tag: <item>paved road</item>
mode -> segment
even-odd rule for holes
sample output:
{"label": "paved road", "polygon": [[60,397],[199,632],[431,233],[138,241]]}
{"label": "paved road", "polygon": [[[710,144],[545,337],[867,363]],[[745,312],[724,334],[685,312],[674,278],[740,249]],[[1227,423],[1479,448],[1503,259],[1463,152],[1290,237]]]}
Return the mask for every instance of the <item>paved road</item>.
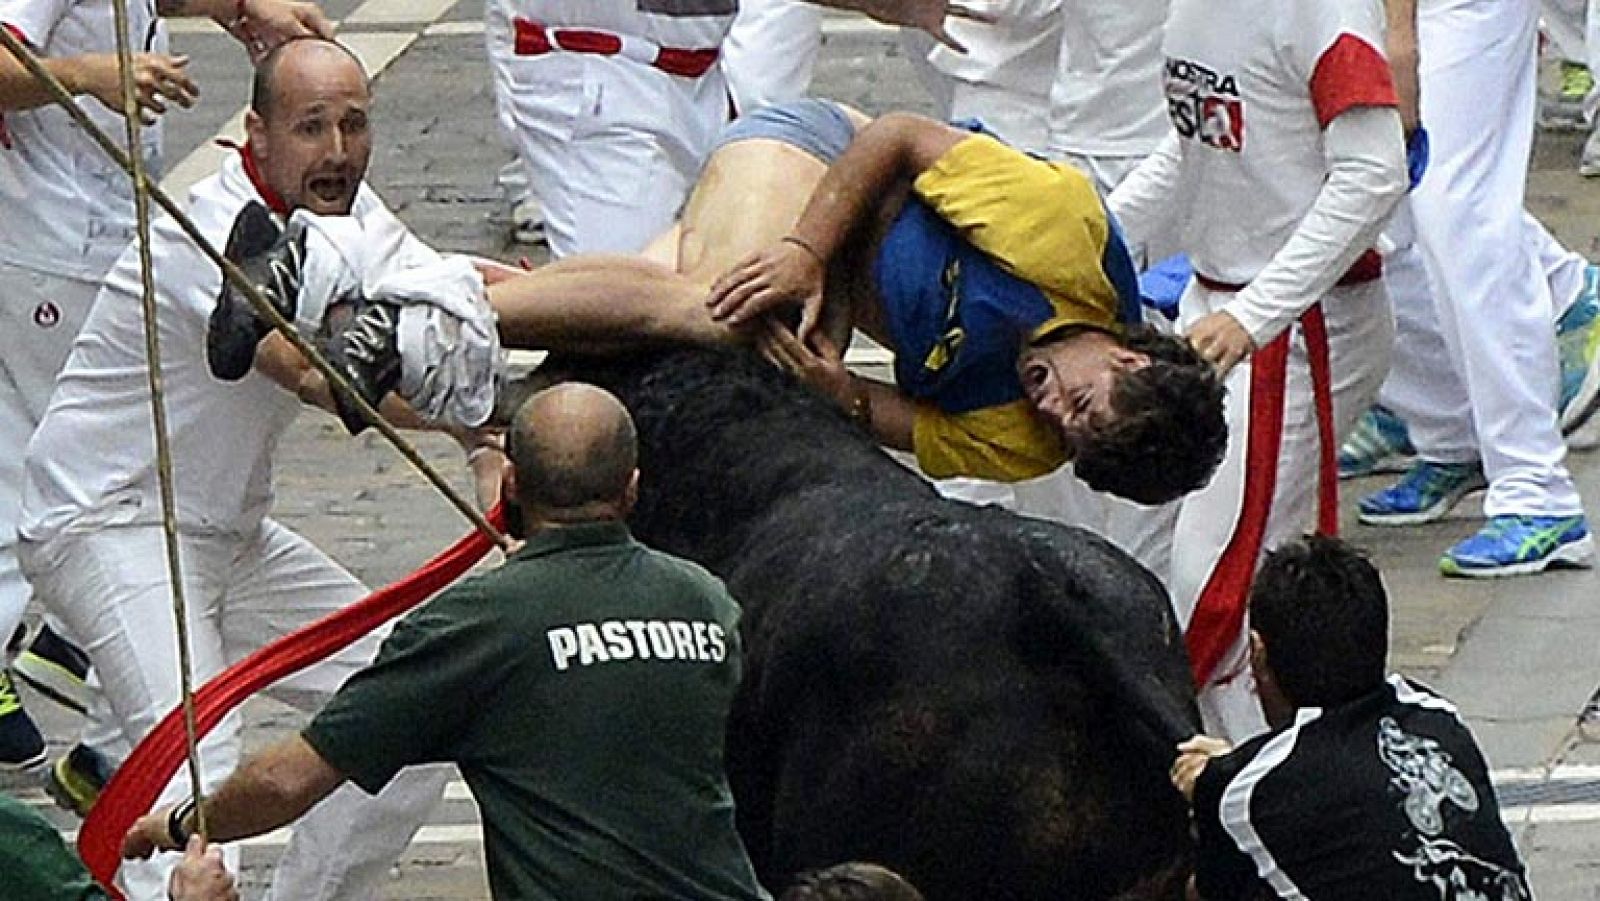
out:
{"label": "paved road", "polygon": [[[1503,787],[1509,820],[1530,863],[1538,896],[1549,901],[1598,901],[1600,890],[1600,746],[1583,742],[1574,728],[1574,715],[1600,680],[1600,578],[1592,572],[1564,573],[1502,584],[1465,584],[1441,580],[1433,569],[1440,550],[1476,526],[1472,502],[1445,523],[1384,533],[1354,525],[1349,500],[1372,484],[1358,484],[1346,492],[1346,533],[1372,548],[1383,565],[1395,602],[1392,650],[1396,668],[1440,687],[1455,699],[1483,740]],[[482,52],[480,0],[331,0],[328,12],[343,21],[342,33],[377,72],[375,122],[379,135],[371,181],[409,224],[438,245],[510,259],[539,253],[505,242],[493,174],[509,156],[496,133]],[[279,515],[374,585],[402,575],[465,529],[394,453],[371,437],[348,442],[331,419],[308,413],[283,445]],[[173,44],[188,54],[205,93],[199,108],[170,119],[169,183],[180,188],[215,165],[212,137],[236,131],[247,90],[242,58],[226,37],[204,24],[179,30]],[[927,108],[926,100],[893,33],[837,15],[829,20],[817,91],[874,110]],[[393,875],[384,897],[409,901],[486,898],[474,807],[458,782]],[[1541,138],[1530,186],[1530,204],[1569,245],[1600,258],[1600,185],[1585,183],[1572,172],[1579,141],[1570,135]],[[255,745],[296,726],[298,714],[260,699],[247,706],[247,742]],[[246,848],[244,879],[249,897],[258,895],[282,836],[267,836]],[[1593,455],[1577,454],[1572,461],[1592,511],[1600,511],[1600,466]],[[428,456],[459,477],[458,452],[440,441],[423,441]],[[46,727],[59,745],[69,741],[75,725],[69,715],[47,712]],[[69,833],[77,824],[52,814]]]}

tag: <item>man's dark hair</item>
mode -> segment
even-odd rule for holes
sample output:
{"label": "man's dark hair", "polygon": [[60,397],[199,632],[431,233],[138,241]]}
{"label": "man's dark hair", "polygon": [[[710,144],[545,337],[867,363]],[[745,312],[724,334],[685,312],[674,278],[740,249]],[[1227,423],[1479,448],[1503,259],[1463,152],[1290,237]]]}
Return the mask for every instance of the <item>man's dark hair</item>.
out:
{"label": "man's dark hair", "polygon": [[302,42],[317,42],[336,47],[350,57],[365,73],[365,67],[353,51],[338,41],[310,34],[288,38],[275,46],[257,62],[252,81],[250,109],[262,118],[268,117],[275,98],[276,72],[287,48]]}
{"label": "man's dark hair", "polygon": [[823,869],[804,872],[797,876],[793,884],[779,896],[778,901],[923,901],[923,897],[917,889],[893,871],[875,864],[850,862]]}
{"label": "man's dark hair", "polygon": [[1147,355],[1150,364],[1118,375],[1113,385],[1111,398],[1112,420],[1094,429],[1074,456],[1074,471],[1089,487],[1148,505],[1165,503],[1204,486],[1220,463],[1229,438],[1223,415],[1224,387],[1213,366],[1198,355],[1186,339],[1167,335],[1143,325],[1131,328],[1123,343],[1127,348]]}
{"label": "man's dark hair", "polygon": [[[533,396],[515,415],[508,437],[508,453],[515,470],[519,503],[545,513],[615,502],[625,494],[637,464],[637,441],[634,423],[621,403],[601,389],[580,383],[565,383]],[[548,413],[541,401],[548,394],[576,390],[600,394],[610,401],[583,421],[565,421]]]}
{"label": "man's dark hair", "polygon": [[1385,679],[1388,638],[1388,599],[1378,572],[1364,553],[1335,538],[1311,534],[1271,551],[1255,579],[1249,606],[1251,624],[1266,648],[1268,666],[1287,699],[1299,707],[1330,707],[1349,702],[1378,689]]}

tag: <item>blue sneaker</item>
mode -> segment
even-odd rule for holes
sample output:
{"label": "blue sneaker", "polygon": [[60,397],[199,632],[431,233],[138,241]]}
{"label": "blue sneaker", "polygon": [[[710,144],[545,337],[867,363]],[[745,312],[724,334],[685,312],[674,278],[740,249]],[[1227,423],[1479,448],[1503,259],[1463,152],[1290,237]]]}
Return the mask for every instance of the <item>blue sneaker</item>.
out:
{"label": "blue sneaker", "polygon": [[1361,499],[1358,505],[1359,521],[1367,525],[1388,526],[1412,525],[1435,521],[1443,517],[1468,493],[1487,487],[1480,465],[1476,463],[1446,464],[1418,460],[1395,484]]}
{"label": "blue sneaker", "polygon": [[1486,578],[1538,573],[1552,566],[1589,567],[1593,563],[1594,545],[1584,516],[1550,517],[1505,515],[1492,517],[1479,532],[1455,545],[1439,560],[1440,571],[1447,576]]}
{"label": "blue sneaker", "polygon": [[1411,465],[1415,453],[1405,422],[1382,405],[1373,405],[1359,420],[1340,448],[1338,455],[1339,479],[1347,479],[1378,473],[1403,472]]}
{"label": "blue sneaker", "polygon": [[1600,406],[1600,267],[1589,265],[1585,272],[1583,287],[1577,299],[1557,322],[1557,332],[1561,379],[1561,393],[1558,410],[1563,434],[1570,434],[1584,426]]}

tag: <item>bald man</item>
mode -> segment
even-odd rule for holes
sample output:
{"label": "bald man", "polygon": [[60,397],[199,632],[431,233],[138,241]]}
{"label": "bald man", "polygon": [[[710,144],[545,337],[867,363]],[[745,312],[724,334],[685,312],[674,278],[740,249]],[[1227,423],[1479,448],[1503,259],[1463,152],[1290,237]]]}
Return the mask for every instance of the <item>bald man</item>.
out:
{"label": "bald man", "polygon": [[[142,739],[179,700],[178,669],[146,377],[137,247],[116,261],[74,347],[25,456],[20,558],[36,598],[85,643],[120,728],[132,743]],[[353,574],[272,517],[274,451],[306,400],[272,378],[272,350],[261,353],[257,369],[231,384],[216,380],[207,369],[204,340],[223,278],[192,241],[164,216],[151,228],[168,427],[176,473],[175,506],[196,684],[293,629],[341,609],[369,592]],[[246,121],[249,143],[191,191],[189,213],[209,241],[222,246],[240,210],[255,202],[282,212],[302,207],[393,236],[403,253],[429,253],[362,183],[369,153],[367,81],[358,60],[336,43],[308,37],[283,44],[262,61]],[[353,901],[367,899],[443,792],[448,773],[442,768],[409,772],[376,801],[351,788],[338,794],[298,826],[271,882],[274,901]],[[383,635],[370,635],[269,690],[275,698],[313,713],[354,672],[375,657]],[[240,760],[239,723],[237,716],[224,721],[199,747],[204,780],[219,783]],[[173,854],[123,870],[127,893],[135,901],[164,900]],[[164,802],[177,802],[190,791],[186,777],[167,786]],[[306,307],[296,319],[302,328],[316,330],[322,312]]]}
{"label": "bald man", "polygon": [[[696,565],[647,548],[632,539],[624,522],[637,496],[635,427],[620,401],[593,385],[565,384],[533,395],[514,417],[508,446],[513,468],[505,489],[521,503],[529,530],[527,542],[498,570],[458,584],[399,622],[371,667],[351,678],[307,728],[247,761],[203,806],[212,840],[230,841],[267,832],[291,822],[346,781],[375,794],[408,765],[448,761],[458,765],[482,812],[490,892],[495,899],[766,899],[734,827],[734,807],[723,769],[724,727],[741,672],[740,611],[719,580]],[[182,846],[197,821],[192,807],[160,810],[137,822],[123,845],[129,858]]]}

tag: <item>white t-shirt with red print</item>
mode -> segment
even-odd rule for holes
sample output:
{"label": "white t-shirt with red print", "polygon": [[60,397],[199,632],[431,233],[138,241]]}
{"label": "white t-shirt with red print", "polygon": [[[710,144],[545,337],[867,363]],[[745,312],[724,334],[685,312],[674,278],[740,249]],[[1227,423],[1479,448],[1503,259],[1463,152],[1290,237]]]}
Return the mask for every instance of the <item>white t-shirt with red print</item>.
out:
{"label": "white t-shirt with red print", "polygon": [[[0,261],[66,276],[98,281],[133,238],[134,203],[130,180],[63,110],[51,104],[35,109],[7,112],[0,121],[0,244]],[[60,58],[117,52],[112,0],[0,0],[0,23],[42,57]],[[128,8],[130,43],[133,52],[167,52],[167,33],[152,0],[131,0]],[[126,140],[122,118],[92,97],[80,96],[76,104],[120,145]],[[141,131],[146,168],[154,176],[160,172],[161,130],[159,124]]]}
{"label": "white t-shirt with red print", "polygon": [[1174,0],[1164,37],[1166,100],[1179,143],[1177,187],[1188,211],[1181,241],[1198,272],[1218,282],[1244,284],[1255,278],[1294,232],[1313,205],[1330,171],[1322,134],[1330,122],[1354,107],[1398,105],[1389,67],[1382,52],[1384,12],[1378,0]]}

